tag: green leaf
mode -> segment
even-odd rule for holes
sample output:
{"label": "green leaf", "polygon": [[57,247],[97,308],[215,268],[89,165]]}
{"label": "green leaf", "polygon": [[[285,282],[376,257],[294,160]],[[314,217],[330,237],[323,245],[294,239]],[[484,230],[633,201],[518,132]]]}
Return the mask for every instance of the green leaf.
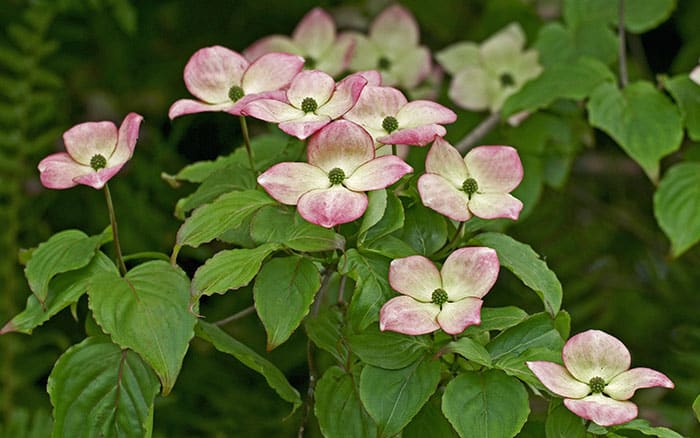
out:
{"label": "green leaf", "polygon": [[545,309],[553,318],[559,311],[563,294],[561,284],[555,274],[530,246],[519,242],[504,234],[490,232],[481,234],[470,240],[469,244],[489,247],[496,250],[501,265],[509,270],[540,297],[544,304]]}
{"label": "green leaf", "polygon": [[146,432],[151,428],[152,417],[148,416],[159,388],[158,380],[149,367],[133,351],[123,350],[113,344],[105,337],[89,338],[67,350],[57,361],[48,379],[47,389],[54,407],[54,428],[52,436],[59,437],[101,437],[146,436]]}
{"label": "green leaf", "polygon": [[591,125],[604,131],[614,139],[644,170],[652,181],[658,181],[659,171],[659,160],[680,147],[683,136],[682,119],[677,107],[662,93],[650,83],[641,81],[630,84],[621,91],[613,84],[605,83],[595,89],[587,105]]}
{"label": "green leaf", "polygon": [[[372,226],[368,226],[364,233],[361,232],[358,239],[360,243],[375,241],[382,238],[399,229],[404,225],[405,216],[403,206],[398,197],[392,192],[386,192],[386,200],[382,214],[378,221],[372,223]],[[376,195],[379,199],[375,200],[375,204],[379,203],[379,205],[374,207],[376,211],[381,205],[381,195]]]}
{"label": "green leaf", "polygon": [[692,408],[696,418],[700,423],[700,395],[698,395],[694,401],[692,405]]}
{"label": "green leaf", "polygon": [[222,294],[230,290],[240,288],[247,285],[257,274],[265,258],[275,251],[281,249],[281,245],[274,243],[268,243],[252,249],[237,249],[220,251],[196,270],[192,282],[192,295],[195,300],[203,295]]}
{"label": "green leaf", "polygon": [[495,363],[500,359],[507,356],[516,356],[528,349],[537,348],[545,348],[553,351],[560,352],[563,345],[563,340],[555,328],[552,320],[545,313],[541,313],[532,316],[521,323],[504,331],[494,338],[486,347]]}
{"label": "green leaf", "polygon": [[442,348],[446,352],[456,353],[471,361],[489,368],[493,367],[490,355],[486,348],[472,339],[467,337],[462,337],[457,340],[449,343]]}
{"label": "green leaf", "polygon": [[661,228],[671,241],[672,245],[672,253],[674,257],[678,257],[684,252],[700,240],[700,162],[689,162],[676,164],[668,170],[662,179],[654,196],[654,214]]}
{"label": "green leaf", "polygon": [[676,6],[676,0],[625,0],[624,7],[624,14],[625,28],[634,33],[643,33],[656,27],[668,19]]}
{"label": "green leaf", "polygon": [[548,413],[545,424],[546,438],[586,438],[586,433],[584,420],[570,411],[565,407],[560,399],[552,399],[549,404]]}
{"label": "green leaf", "polygon": [[444,216],[426,207],[419,203],[417,203],[408,210],[404,223],[402,235],[402,239],[414,248],[420,254],[427,256],[431,255],[438,251],[446,243],[448,235],[446,220]]}
{"label": "green leaf", "polygon": [[318,382],[315,393],[314,411],[319,423],[320,428],[325,438],[344,438],[348,437],[359,438],[376,438],[378,428],[362,406],[359,395],[352,376],[346,373],[336,365],[326,370],[326,371]]}
{"label": "green leaf", "polygon": [[376,422],[378,430],[377,437],[392,437],[402,430],[418,412],[436,390],[440,377],[440,362],[429,357],[424,358],[405,368],[396,370],[388,370],[372,366],[366,366],[362,371],[360,381],[360,398],[367,411]]}
{"label": "green leaf", "polygon": [[320,311],[316,316],[306,318],[304,324],[307,335],[314,343],[318,347],[328,352],[340,363],[345,363],[347,359],[349,352],[347,345],[343,340],[343,313],[336,307],[330,307]]}
{"label": "green leaf", "polygon": [[374,253],[391,259],[407,257],[412,255],[416,255],[417,251],[411,246],[404,241],[392,235],[388,235],[366,243],[361,246],[362,251],[366,253]]}
{"label": "green leaf", "polygon": [[187,181],[197,183],[201,183],[216,172],[224,169],[229,166],[239,164],[232,154],[225,156],[220,156],[214,161],[202,161],[193,163],[182,168],[174,177],[176,179],[182,181]]}
{"label": "green leaf", "polygon": [[605,64],[608,65],[617,59],[617,36],[609,25],[617,19],[617,2],[606,0],[565,0],[563,13],[573,44],[575,53],[580,56],[591,56],[597,58]]}
{"label": "green leaf", "polygon": [[195,247],[219,237],[228,230],[232,229],[240,225],[245,219],[263,206],[275,204],[275,201],[263,192],[252,190],[233,192],[222,195],[213,202],[195,209],[193,213],[181,226],[177,233],[177,242],[179,246],[187,245]]}
{"label": "green leaf", "polygon": [[524,382],[536,388],[545,389],[542,384],[526,365],[527,361],[546,361],[550,362],[561,363],[561,351],[553,349],[550,347],[533,347],[525,350],[517,354],[507,355],[500,358],[494,365],[494,367],[500,369],[510,376],[515,377]]}
{"label": "green leaf", "polygon": [[663,81],[664,87],[669,91],[673,98],[678,103],[689,137],[695,141],[700,141],[700,86],[691,80],[686,73],[685,73]]}
{"label": "green leaf", "polygon": [[455,438],[458,436],[447,419],[444,416],[440,407],[440,397],[436,393],[423,407],[421,410],[413,419],[402,432],[402,438],[424,438],[428,437],[451,438]]}
{"label": "green leaf", "polygon": [[577,100],[581,100],[589,96],[592,91],[599,85],[606,82],[615,83],[615,77],[605,64],[596,59],[583,57],[570,62],[554,64],[544,69],[541,75],[525,84],[521,90],[507,99],[502,110],[504,118],[523,110],[534,111],[548,106],[556,100],[561,98]]}
{"label": "green leaf", "polygon": [[514,306],[507,306],[494,308],[485,307],[481,309],[481,325],[472,327],[483,330],[504,330],[518,324],[526,319],[529,315],[523,310]]}
{"label": "green leaf", "polygon": [[253,217],[251,223],[251,236],[256,242],[263,243],[271,242],[282,244],[294,250],[306,252],[329,251],[338,249],[342,250],[345,246],[345,238],[332,230],[305,221],[296,211],[278,206],[268,206],[260,209]]}
{"label": "green leaf", "polygon": [[616,431],[625,430],[632,430],[640,432],[644,435],[662,438],[683,438],[683,436],[676,432],[666,427],[652,427],[647,420],[641,419],[635,419],[627,423],[612,428]]}
{"label": "green leaf", "polygon": [[387,191],[384,189],[367,192],[368,200],[368,205],[363,217],[358,233],[361,237],[360,240],[364,240],[363,238],[367,231],[370,228],[378,223],[384,215],[387,205]]}
{"label": "green leaf", "polygon": [[530,410],[526,390],[521,382],[497,370],[491,370],[481,373],[468,372],[460,375],[448,384],[443,396],[442,409],[445,415],[461,437],[477,438],[502,437],[512,437],[516,435],[526,422]]}
{"label": "green leaf", "polygon": [[40,244],[27,263],[24,271],[30,287],[33,293],[40,303],[45,303],[49,289],[49,282],[55,275],[84,267],[92,260],[98,248],[102,242],[102,235],[89,237],[80,230],[65,230],[54,235],[48,240]]}
{"label": "green leaf", "polygon": [[28,297],[25,309],[17,315],[0,330],[0,335],[9,332],[19,332],[29,334],[37,327],[41,325],[63,309],[76,302],[87,290],[92,277],[101,273],[107,273],[118,274],[117,269],[109,258],[99,250],[96,255],[88,265],[80,269],[60,274],[53,278],[49,285],[47,297],[43,306],[33,294]]}
{"label": "green leaf", "polygon": [[426,354],[430,347],[430,342],[426,336],[411,336],[393,332],[381,332],[377,325],[371,325],[364,332],[349,336],[350,349],[365,363],[377,367],[388,369],[399,369],[404,368],[414,363],[422,356]]}
{"label": "green leaf", "polygon": [[290,385],[283,373],[273,364],[261,356],[244,344],[232,337],[227,333],[215,325],[199,320],[195,328],[196,336],[211,343],[218,350],[234,357],[249,368],[261,374],[266,380],[269,386],[283,399],[293,404],[293,413],[302,404],[299,393],[294,387]]}
{"label": "green leaf", "polygon": [[378,320],[380,307],[394,295],[388,283],[389,260],[384,257],[372,254],[361,254],[355,249],[350,249],[345,253],[345,257],[339,264],[339,274],[347,275],[355,281],[355,287],[349,309],[349,316],[352,326],[358,330],[362,330],[372,323]]}
{"label": "green leaf", "polygon": [[132,348],[153,368],[160,379],[163,387],[163,395],[167,395],[173,387],[189,345],[196,319],[189,309],[189,281],[185,273],[166,262],[158,260],[144,263],[132,269],[122,278],[113,273],[104,273],[93,277],[88,290],[90,307],[97,322],[103,330],[111,336],[113,341],[124,348]]}
{"label": "green leaf", "polygon": [[267,351],[271,350],[287,340],[308,313],[315,296],[321,285],[321,279],[320,274],[313,262],[300,256],[292,256],[272,259],[263,266],[258,275],[253,289],[256,310],[267,332]]}

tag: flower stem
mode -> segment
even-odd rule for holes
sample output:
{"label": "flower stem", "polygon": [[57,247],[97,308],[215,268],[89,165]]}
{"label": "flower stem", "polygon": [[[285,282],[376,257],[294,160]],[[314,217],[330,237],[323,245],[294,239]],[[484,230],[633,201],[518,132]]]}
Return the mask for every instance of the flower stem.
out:
{"label": "flower stem", "polygon": [[257,173],[254,162],[254,157],[250,142],[249,134],[246,120],[245,116],[240,116],[239,119],[243,137],[249,160],[250,166],[253,172]]}
{"label": "flower stem", "polygon": [[500,114],[496,112],[491,114],[490,116],[485,119],[464,137],[455,147],[463,154],[466,152],[483,137],[496,127],[500,120]]}
{"label": "flower stem", "polygon": [[392,150],[392,155],[397,155],[397,146],[396,144],[392,144],[391,146]]}
{"label": "flower stem", "polygon": [[117,223],[114,209],[110,191],[107,182],[104,186],[104,191],[111,225],[116,256],[117,262],[122,276],[124,276],[127,272],[126,266],[123,259],[118,233]]}
{"label": "flower stem", "polygon": [[623,88],[627,86],[628,82],[628,78],[626,56],[626,48],[624,18],[624,0],[619,0],[618,7],[618,38],[619,44],[618,49],[619,53],[618,57],[619,63],[619,77],[620,87]]}
{"label": "flower stem", "polygon": [[250,306],[228,317],[221,320],[215,322],[214,324],[218,326],[222,326],[231,322],[242,318],[254,312],[255,310],[255,306]]}

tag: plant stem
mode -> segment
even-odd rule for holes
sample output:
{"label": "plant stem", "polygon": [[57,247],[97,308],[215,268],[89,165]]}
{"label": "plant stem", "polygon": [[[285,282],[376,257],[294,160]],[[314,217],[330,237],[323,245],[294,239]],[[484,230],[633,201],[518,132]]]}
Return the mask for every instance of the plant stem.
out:
{"label": "plant stem", "polygon": [[496,112],[491,114],[490,116],[485,119],[464,137],[455,147],[463,154],[466,152],[483,137],[491,131],[497,125],[500,120],[500,114]]}
{"label": "plant stem", "polygon": [[145,252],[141,252],[128,255],[123,257],[124,262],[125,261],[143,259],[156,259],[160,260],[169,261],[170,259],[166,254],[158,252],[147,251]]}
{"label": "plant stem", "polygon": [[256,307],[252,305],[228,317],[221,320],[215,322],[214,324],[218,326],[222,326],[231,322],[242,318],[254,312]]}
{"label": "plant stem", "polygon": [[257,173],[254,162],[254,157],[250,142],[249,134],[246,120],[245,116],[240,116],[239,119],[243,137],[249,160],[250,166],[253,172]]}
{"label": "plant stem", "polygon": [[624,18],[624,0],[619,0],[618,17],[618,38],[619,44],[618,48],[619,54],[619,77],[620,87],[623,88],[627,86],[628,82],[628,78],[626,56],[626,50]]}
{"label": "plant stem", "polygon": [[105,197],[108,209],[112,231],[117,263],[119,267],[122,277],[127,273],[127,269],[123,258],[119,239],[118,234],[117,222],[113,205],[112,200],[111,194],[107,183],[106,185],[105,183],[104,188]]}
{"label": "plant stem", "polygon": [[396,144],[392,144],[391,146],[392,150],[392,155],[397,155],[397,146]]}

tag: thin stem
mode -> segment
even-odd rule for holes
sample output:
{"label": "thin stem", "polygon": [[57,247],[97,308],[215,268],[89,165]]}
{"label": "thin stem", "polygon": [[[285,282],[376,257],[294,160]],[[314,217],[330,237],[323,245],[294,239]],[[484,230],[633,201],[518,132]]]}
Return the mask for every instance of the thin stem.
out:
{"label": "thin stem", "polygon": [[628,78],[626,56],[626,47],[625,36],[626,38],[624,23],[624,0],[619,0],[618,17],[618,38],[619,44],[618,48],[619,54],[619,80],[621,88],[626,87],[628,83]]}
{"label": "thin stem", "polygon": [[466,152],[483,137],[496,127],[500,120],[500,114],[496,112],[491,114],[490,116],[485,119],[464,137],[455,147],[463,154]]}
{"label": "thin stem", "polygon": [[397,146],[396,144],[392,144],[391,146],[392,150],[392,155],[397,155]]}
{"label": "thin stem", "polygon": [[141,252],[128,255],[123,257],[124,262],[125,261],[143,259],[157,259],[167,261],[169,261],[169,258],[165,253],[147,251],[145,252]]}
{"label": "thin stem", "polygon": [[231,322],[242,318],[254,312],[256,307],[252,305],[228,317],[221,320],[215,322],[214,324],[218,326],[222,326],[227,324]]}
{"label": "thin stem", "polygon": [[250,142],[249,134],[246,120],[245,116],[240,116],[239,119],[245,146],[247,151],[248,156],[251,169],[257,173],[254,162],[254,157]]}
{"label": "thin stem", "polygon": [[440,259],[445,256],[447,252],[451,251],[452,247],[463,237],[462,235],[464,230],[465,222],[460,222],[459,226],[452,237],[449,242],[445,244],[435,257],[438,259]]}
{"label": "thin stem", "polygon": [[117,223],[114,209],[112,201],[111,194],[107,183],[104,186],[104,191],[107,205],[110,219],[117,262],[122,276],[124,276],[127,272],[126,266],[123,259],[118,233]]}
{"label": "thin stem", "polygon": [[338,292],[338,296],[337,301],[339,305],[343,305],[345,304],[344,299],[344,292],[346,284],[347,276],[343,275],[340,280],[340,282]]}

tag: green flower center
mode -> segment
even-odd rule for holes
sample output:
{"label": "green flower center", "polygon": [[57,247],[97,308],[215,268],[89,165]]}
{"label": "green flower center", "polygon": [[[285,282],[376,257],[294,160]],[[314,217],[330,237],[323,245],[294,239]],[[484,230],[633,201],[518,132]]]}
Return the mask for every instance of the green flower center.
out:
{"label": "green flower center", "polygon": [[342,169],[338,168],[333,168],[328,174],[329,182],[330,180],[331,185],[337,185],[342,183],[346,177],[344,172]]}
{"label": "green flower center", "polygon": [[510,73],[504,73],[500,75],[499,79],[502,87],[509,87],[515,85],[515,81],[513,77]]}
{"label": "green flower center", "polygon": [[377,65],[379,70],[387,70],[391,67],[392,63],[389,59],[385,57],[381,57],[378,61]]}
{"label": "green flower center", "polygon": [[235,85],[230,88],[230,89],[228,93],[229,98],[234,102],[235,102],[242,98],[245,94],[243,90],[240,86]]}
{"label": "green flower center", "polygon": [[440,306],[441,306],[448,301],[448,297],[447,293],[444,289],[438,288],[433,291],[432,296],[432,300],[431,302]]}
{"label": "green flower center", "polygon": [[388,133],[392,133],[393,131],[397,130],[399,126],[396,118],[392,116],[388,116],[383,119],[382,125],[383,129]]}
{"label": "green flower center", "polygon": [[472,195],[478,191],[478,184],[476,180],[472,178],[468,178],[463,182],[462,186],[462,190],[471,198]]}
{"label": "green flower center", "polygon": [[318,107],[317,103],[314,99],[310,97],[307,97],[303,99],[301,106],[301,110],[305,113],[312,113],[316,111]]}
{"label": "green flower center", "polygon": [[592,378],[589,382],[589,385],[591,389],[592,393],[602,393],[606,385],[606,384],[603,378],[597,376]]}
{"label": "green flower center", "polygon": [[102,155],[100,154],[96,154],[91,158],[90,163],[90,167],[97,171],[106,167],[107,163],[107,162],[106,158]]}

